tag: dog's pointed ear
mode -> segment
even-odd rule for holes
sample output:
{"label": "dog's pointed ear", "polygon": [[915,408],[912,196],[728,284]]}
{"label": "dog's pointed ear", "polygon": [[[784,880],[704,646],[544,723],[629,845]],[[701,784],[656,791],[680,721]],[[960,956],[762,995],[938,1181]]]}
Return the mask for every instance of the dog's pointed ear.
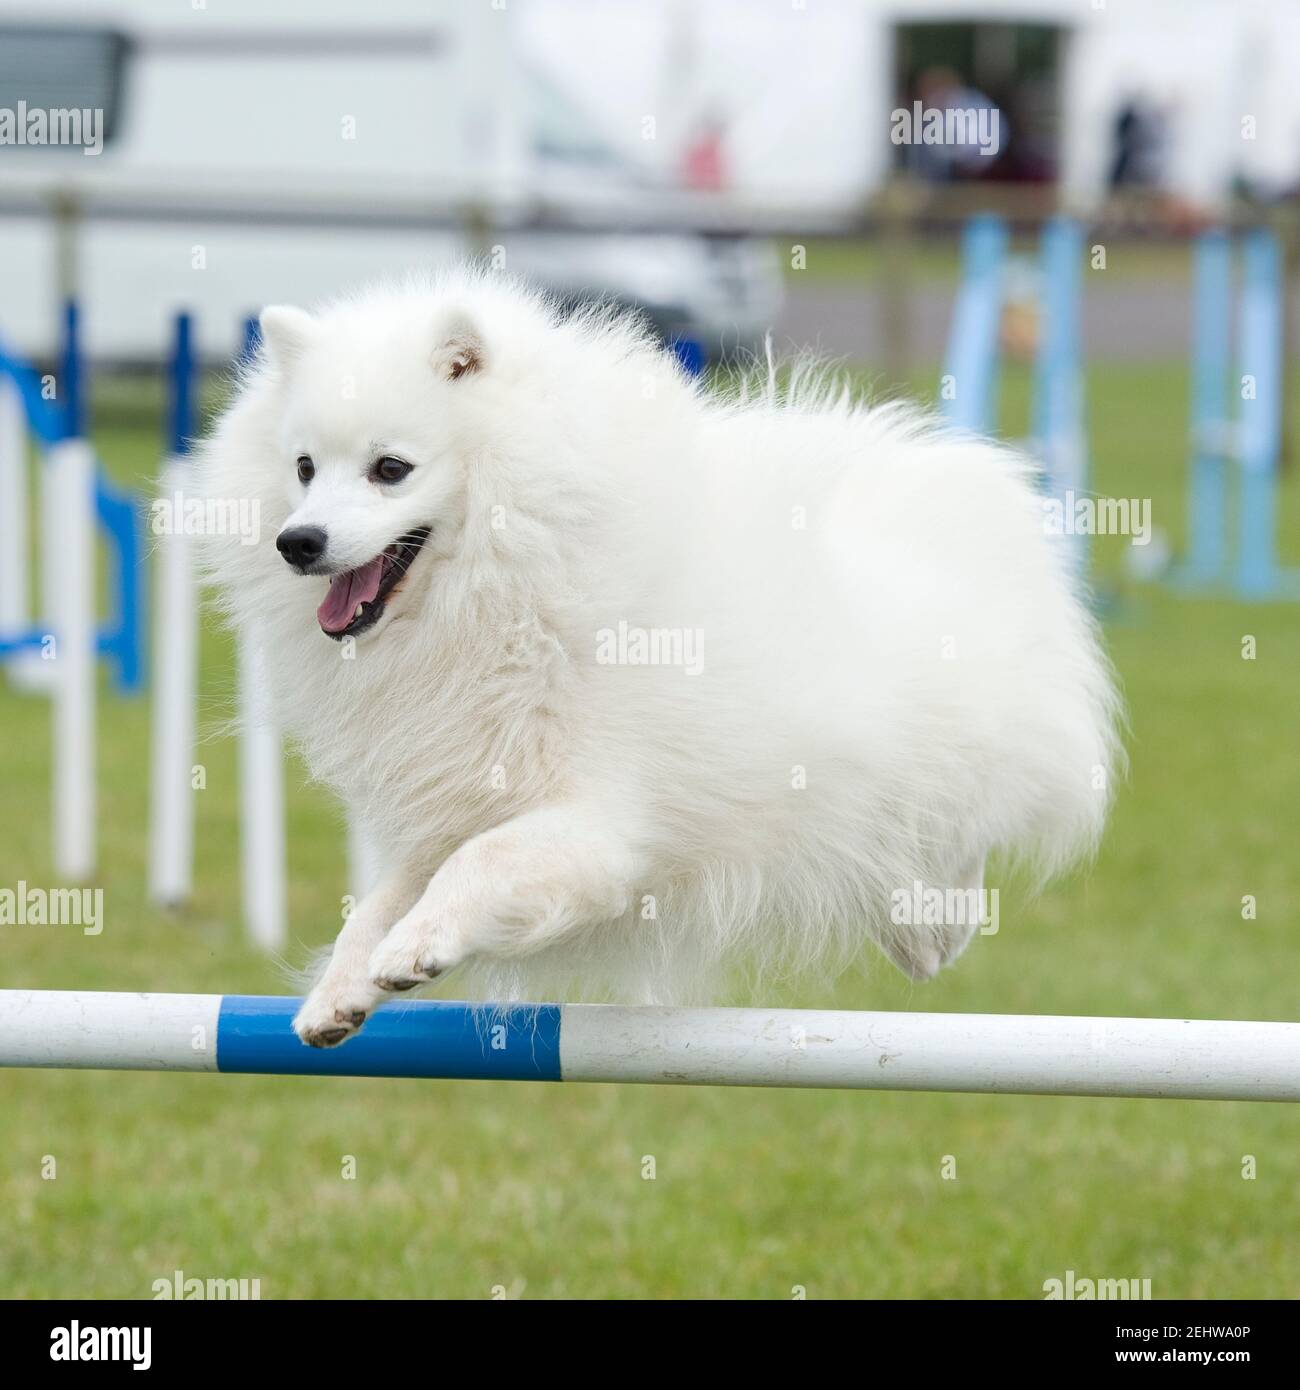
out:
{"label": "dog's pointed ear", "polygon": [[300,308],[289,306],[270,306],[263,309],[259,319],[261,334],[269,359],[280,367],[287,367],[303,354],[315,335],[316,323],[312,316]]}
{"label": "dog's pointed ear", "polygon": [[464,311],[456,311],[447,316],[439,325],[435,340],[436,344],[431,359],[435,371],[442,380],[454,380],[484,370],[485,353],[482,335],[476,323]]}

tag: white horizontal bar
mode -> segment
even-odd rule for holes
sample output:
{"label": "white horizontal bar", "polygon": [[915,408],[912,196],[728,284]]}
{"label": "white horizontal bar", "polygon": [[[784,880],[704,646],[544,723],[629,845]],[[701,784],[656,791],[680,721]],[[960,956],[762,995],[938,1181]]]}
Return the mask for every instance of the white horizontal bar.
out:
{"label": "white horizontal bar", "polygon": [[158,994],[60,991],[0,990],[0,1066],[146,1070],[215,1071],[217,1064],[217,1023],[222,996],[206,994]]}
{"label": "white horizontal bar", "polygon": [[1300,1101],[1300,1023],[1116,1018],[568,1005],[547,1007],[512,1025],[528,1043],[524,1060],[491,1051],[493,1006],[399,1002],[385,1007],[357,1039],[325,1052],[298,1046],[290,1027],[297,1000],[211,996],[41,991],[0,991],[0,1067],[73,1067],[210,1071],[218,1069],[218,1028],[229,1034],[228,1070],[426,1076],[509,1076],[515,1079],[877,1089]]}
{"label": "white horizontal bar", "polygon": [[601,1081],[1219,1099],[1300,1101],[1300,1023],[886,1012],[839,1012],[745,1009],[680,1009],[566,1005],[561,1033],[561,1066],[565,1081]]}

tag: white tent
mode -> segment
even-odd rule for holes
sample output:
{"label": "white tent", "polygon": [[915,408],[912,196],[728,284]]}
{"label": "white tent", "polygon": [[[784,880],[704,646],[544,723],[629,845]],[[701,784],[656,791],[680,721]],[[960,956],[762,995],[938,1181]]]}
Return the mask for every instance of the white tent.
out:
{"label": "white tent", "polygon": [[855,200],[879,185],[890,167],[889,118],[892,107],[894,35],[898,24],[1009,22],[1059,25],[1063,38],[1060,82],[1062,180],[1072,201],[1085,206],[1102,192],[1112,149],[1111,126],[1124,101],[1136,93],[1163,112],[1168,138],[1164,169],[1168,192],[1212,208],[1240,175],[1267,193],[1300,183],[1300,86],[1292,72],[1300,44],[1300,8],[1290,0],[926,0],[794,0],[784,5],[754,5],[751,0],[644,0],[634,5],[594,7],[582,0],[523,0],[518,9],[523,43],[585,100],[611,139],[667,163],[675,159],[683,126],[698,112],[718,109],[727,115],[727,156],[736,192],[754,199],[821,206]]}

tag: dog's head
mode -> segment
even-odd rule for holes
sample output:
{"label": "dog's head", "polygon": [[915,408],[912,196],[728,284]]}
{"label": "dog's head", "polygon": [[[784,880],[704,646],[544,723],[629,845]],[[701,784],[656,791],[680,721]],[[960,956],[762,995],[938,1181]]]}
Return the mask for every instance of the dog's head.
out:
{"label": "dog's head", "polygon": [[274,461],[289,511],[274,540],[284,564],[307,581],[327,581],[316,615],[321,628],[332,639],[375,634],[409,602],[424,552],[451,543],[463,509],[464,398],[486,366],[483,336],[466,312],[446,307],[431,321],[407,315],[352,311],[345,305],[318,318],[298,308],[270,307],[261,314],[264,356],[278,388],[278,436]]}
{"label": "dog's head", "polygon": [[[561,609],[593,590],[593,576],[607,561],[627,570],[628,518],[643,518],[660,493],[655,468],[664,466],[652,426],[675,410],[693,408],[694,388],[638,321],[600,307],[567,314],[545,297],[499,274],[453,267],[437,278],[370,287],[327,304],[316,312],[276,306],[262,312],[262,349],[242,370],[238,394],[196,453],[194,484],[218,524],[237,502],[240,527],[215,526],[202,560],[234,624],[259,627],[287,670],[326,653],[325,638],[356,638],[387,653],[438,653],[479,640],[495,661],[502,633],[556,627]],[[416,640],[388,643],[389,629]]]}

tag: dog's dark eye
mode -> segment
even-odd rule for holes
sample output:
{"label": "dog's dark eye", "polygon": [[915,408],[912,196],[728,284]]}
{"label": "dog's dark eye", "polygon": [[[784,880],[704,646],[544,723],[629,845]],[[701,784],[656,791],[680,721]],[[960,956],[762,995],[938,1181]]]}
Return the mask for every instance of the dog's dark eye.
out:
{"label": "dog's dark eye", "polygon": [[399,459],[389,456],[385,456],[376,461],[371,470],[370,475],[372,481],[384,483],[398,483],[412,471],[413,466]]}
{"label": "dog's dark eye", "polygon": [[315,470],[314,464],[310,457],[304,455],[299,457],[297,461],[297,474],[300,481],[304,484],[309,483],[314,476]]}

